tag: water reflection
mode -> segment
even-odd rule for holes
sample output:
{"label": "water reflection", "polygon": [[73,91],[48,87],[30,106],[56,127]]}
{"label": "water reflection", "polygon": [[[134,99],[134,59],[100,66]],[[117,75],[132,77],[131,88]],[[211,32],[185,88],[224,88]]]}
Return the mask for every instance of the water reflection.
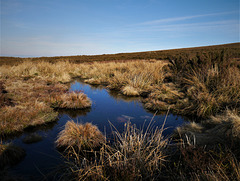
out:
{"label": "water reflection", "polygon": [[[111,129],[109,125],[109,121],[120,131],[122,130],[125,122],[130,121],[134,124],[136,124],[138,128],[142,127],[143,123],[148,124],[153,117],[155,112],[152,112],[144,109],[141,103],[140,98],[136,97],[128,97],[121,94],[115,91],[107,90],[101,86],[91,86],[82,82],[74,82],[71,86],[71,90],[73,91],[77,90],[81,90],[88,95],[93,102],[92,110],[85,116],[80,116],[74,119],[76,121],[87,122],[91,122],[97,125],[101,131],[105,131],[107,134],[111,134]],[[176,126],[183,124],[183,119],[178,116],[170,114],[167,119],[166,126],[168,128],[165,132],[165,134],[170,134]],[[153,121],[155,126],[161,126],[165,118],[166,111],[162,112],[157,112],[155,117]]]}
{"label": "water reflection", "polygon": [[82,116],[86,116],[91,110],[91,108],[87,108],[82,110],[72,109],[60,109],[56,111],[58,111],[60,116],[67,115],[69,115],[69,117],[74,118],[76,118]]}
{"label": "water reflection", "polygon": [[[140,101],[140,98],[124,96],[114,91],[110,91],[101,86],[91,86],[78,81],[71,83],[70,91],[83,91],[92,101],[92,106],[90,109],[82,110],[63,110],[65,109],[58,110],[59,114],[59,119],[56,121],[42,126],[29,128],[25,130],[26,132],[13,139],[9,140],[13,142],[17,145],[25,149],[27,155],[23,161],[10,169],[10,174],[24,176],[24,180],[33,180],[43,175],[47,175],[52,168],[56,168],[56,166],[63,163],[63,159],[55,147],[55,141],[59,132],[61,131],[68,120],[73,120],[76,122],[90,122],[98,126],[98,128],[108,136],[111,137],[112,129],[109,122],[114,125],[119,132],[123,131],[124,125],[127,121],[131,121],[132,124],[136,124],[138,128],[146,127],[152,120],[154,126],[161,127],[166,116],[165,114],[159,113],[153,117],[154,114],[144,109]],[[169,128],[164,131],[165,135],[171,134],[175,127],[183,124],[183,119],[180,117],[175,115],[169,114],[167,118],[166,127]],[[31,144],[27,144],[23,142],[23,139],[33,132],[43,139]]]}
{"label": "water reflection", "polygon": [[113,98],[117,101],[125,100],[123,101],[127,102],[139,102],[140,98],[138,97],[131,97],[125,96],[122,94],[118,92],[113,90],[109,90],[108,92],[111,97],[112,98]]}

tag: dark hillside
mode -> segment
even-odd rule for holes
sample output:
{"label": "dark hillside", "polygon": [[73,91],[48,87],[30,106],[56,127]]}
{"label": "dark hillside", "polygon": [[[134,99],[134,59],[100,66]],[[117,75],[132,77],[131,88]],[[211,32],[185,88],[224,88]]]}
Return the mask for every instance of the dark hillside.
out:
{"label": "dark hillside", "polygon": [[214,61],[218,61],[228,58],[240,61],[240,43],[233,43],[231,44],[218,45],[210,46],[198,47],[190,48],[176,49],[156,51],[140,52],[130,53],[108,54],[99,55],[95,55],[87,56],[89,55],[73,56],[68,56],[46,57],[29,58],[7,57],[0,57],[0,65],[7,64],[11,65],[20,63],[25,60],[38,61],[44,60],[53,63],[57,61],[67,61],[77,63],[97,61],[118,61],[146,59],[171,59],[176,61],[182,65],[182,61],[194,61],[192,62],[203,60]]}

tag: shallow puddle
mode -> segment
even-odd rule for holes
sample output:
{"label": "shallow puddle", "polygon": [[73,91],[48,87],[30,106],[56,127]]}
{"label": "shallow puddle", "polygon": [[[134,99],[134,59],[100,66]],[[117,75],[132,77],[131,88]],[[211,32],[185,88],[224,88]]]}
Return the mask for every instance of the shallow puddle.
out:
{"label": "shallow puddle", "polygon": [[[71,91],[83,91],[92,101],[92,108],[85,110],[61,110],[59,116],[59,120],[41,128],[33,130],[29,130],[19,137],[8,141],[10,141],[26,150],[26,157],[18,164],[9,169],[9,175],[15,175],[18,177],[24,178],[24,180],[32,180],[40,177],[41,178],[47,177],[55,169],[64,162],[60,154],[56,149],[54,143],[59,132],[63,129],[65,124],[68,120],[72,120],[83,123],[90,122],[98,126],[99,129],[108,136],[110,136],[112,131],[111,127],[109,123],[110,122],[117,128],[120,133],[123,129],[124,125],[127,121],[131,121],[132,124],[136,124],[138,128],[146,128],[151,120],[153,119],[153,125],[161,127],[165,119],[166,115],[157,115],[153,117],[154,113],[149,112],[143,108],[139,98],[131,98],[123,96],[115,92],[109,91],[102,87],[94,87],[77,81],[71,84]],[[169,114],[166,121],[164,135],[171,134],[175,127],[183,124],[184,120],[180,117],[175,115]],[[33,133],[42,136],[39,142],[28,144],[24,143],[23,140],[26,136]]]}

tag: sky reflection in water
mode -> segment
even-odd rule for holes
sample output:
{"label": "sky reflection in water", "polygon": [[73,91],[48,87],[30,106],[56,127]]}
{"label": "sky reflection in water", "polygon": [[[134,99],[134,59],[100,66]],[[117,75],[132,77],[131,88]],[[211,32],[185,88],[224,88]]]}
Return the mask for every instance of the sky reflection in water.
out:
{"label": "sky reflection in water", "polygon": [[[144,109],[139,98],[131,98],[123,96],[115,92],[108,90],[101,86],[95,87],[76,81],[71,86],[70,91],[83,91],[92,101],[92,107],[85,110],[61,110],[59,116],[59,120],[49,125],[49,127],[42,127],[39,129],[33,130],[29,130],[19,137],[11,140],[17,145],[25,149],[26,151],[26,156],[24,160],[9,170],[10,174],[24,176],[24,180],[32,180],[43,175],[47,175],[51,169],[55,169],[58,165],[64,163],[60,155],[56,149],[54,143],[57,137],[57,134],[61,131],[68,120],[73,120],[76,122],[90,122],[98,126],[98,128],[108,136],[111,136],[111,132],[110,121],[120,133],[123,129],[125,123],[129,121],[134,124],[139,128],[146,128],[151,120],[153,119],[153,125],[161,127],[166,116],[164,115],[157,115],[153,118],[154,114]],[[182,118],[175,115],[169,114],[166,121],[164,135],[171,134],[175,127],[180,125],[184,122]],[[26,144],[22,142],[23,138],[32,133],[33,131],[43,137],[42,141],[31,144]]]}

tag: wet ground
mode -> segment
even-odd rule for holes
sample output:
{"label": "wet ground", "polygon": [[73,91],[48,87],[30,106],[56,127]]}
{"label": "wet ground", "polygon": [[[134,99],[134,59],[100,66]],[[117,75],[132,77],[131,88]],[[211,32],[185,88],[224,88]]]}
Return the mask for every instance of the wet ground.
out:
{"label": "wet ground", "polygon": [[[9,169],[9,175],[14,175],[22,178],[25,180],[32,180],[38,178],[44,178],[60,165],[64,163],[60,153],[56,150],[54,142],[57,138],[58,133],[63,129],[65,124],[68,120],[72,120],[83,123],[90,122],[97,126],[102,132],[108,136],[111,136],[112,129],[109,123],[110,121],[120,132],[123,130],[125,122],[131,121],[132,124],[136,124],[138,128],[146,128],[151,120],[153,119],[153,125],[161,127],[166,117],[165,113],[154,115],[155,114],[144,109],[140,101],[140,98],[131,98],[123,96],[113,91],[110,91],[101,86],[96,87],[88,85],[78,81],[71,84],[70,91],[83,91],[92,101],[92,106],[90,109],[82,110],[59,110],[59,120],[44,126],[38,127],[40,128],[29,129],[20,136],[9,141],[10,141],[26,150],[26,157],[19,163]],[[169,114],[166,121],[164,135],[168,135],[171,134],[175,127],[183,124],[184,120],[179,116]],[[29,144],[23,142],[24,138],[34,133],[43,137],[38,142]]]}

